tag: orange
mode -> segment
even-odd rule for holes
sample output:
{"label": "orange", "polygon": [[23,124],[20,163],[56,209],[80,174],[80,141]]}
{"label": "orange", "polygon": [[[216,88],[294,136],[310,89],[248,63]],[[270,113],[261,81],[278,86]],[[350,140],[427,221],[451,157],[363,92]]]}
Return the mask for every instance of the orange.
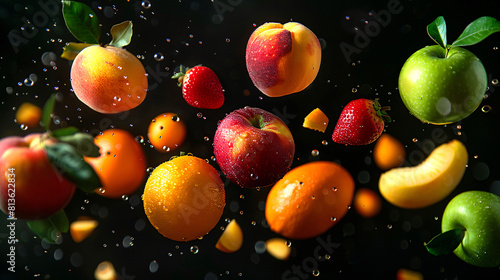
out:
{"label": "orange", "polygon": [[403,145],[399,140],[392,136],[384,132],[380,137],[375,144],[373,154],[375,163],[380,169],[385,170],[401,166],[404,163],[406,154],[405,149]]}
{"label": "orange", "polygon": [[204,160],[194,156],[187,155],[174,158],[159,165],[151,174],[146,183],[143,196],[144,207],[146,215],[153,226],[165,237],[177,241],[188,241],[200,238],[216,226],[223,212],[225,204],[225,194],[224,185],[216,169]]}
{"label": "orange", "polygon": [[226,227],[224,231],[221,236],[217,242],[215,247],[219,250],[226,253],[231,253],[235,252],[240,249],[243,243],[243,233],[240,227],[234,218]]}
{"label": "orange", "polygon": [[24,125],[28,127],[34,127],[38,126],[41,119],[42,109],[39,107],[31,103],[27,102],[25,102],[17,109],[15,117],[18,124]]}
{"label": "orange", "polygon": [[94,141],[96,145],[100,147],[100,156],[95,158],[91,157],[85,157],[85,161],[89,163],[94,169],[104,187],[96,192],[104,197],[113,198],[120,198],[124,195],[129,195],[136,191],[143,182],[146,174],[147,164],[145,156],[141,146],[129,132],[121,129],[110,129],[95,137]]}
{"label": "orange", "polygon": [[315,130],[322,132],[326,132],[325,131],[328,125],[329,121],[328,117],[318,108],[316,108],[308,114],[305,118],[303,123],[303,127]]}
{"label": "orange", "polygon": [[95,229],[98,225],[98,221],[91,219],[87,217],[80,217],[75,221],[73,221],[70,225],[70,234],[73,240],[77,243],[79,243],[83,241],[92,234]]}
{"label": "orange", "polygon": [[354,180],[348,171],[337,163],[325,161],[315,161],[297,167],[291,170],[273,186],[268,195],[265,210],[265,215],[271,230],[289,239],[305,239],[314,237],[324,233],[344,217],[351,205],[354,192]]}
{"label": "orange", "polygon": [[148,129],[148,137],[150,142],[156,150],[162,152],[166,152],[174,150],[180,146],[184,142],[186,135],[187,131],[186,127],[184,123],[178,115],[174,113],[163,113],[154,118],[151,122]]}
{"label": "orange", "polygon": [[380,196],[374,191],[370,189],[366,188],[361,188],[356,191],[354,198],[354,207],[357,212],[362,216],[366,218],[374,217],[374,216],[378,215],[380,211],[382,206],[382,202]]}
{"label": "orange", "polygon": [[397,271],[396,278],[398,280],[423,280],[424,278],[422,274],[420,272],[402,268]]}

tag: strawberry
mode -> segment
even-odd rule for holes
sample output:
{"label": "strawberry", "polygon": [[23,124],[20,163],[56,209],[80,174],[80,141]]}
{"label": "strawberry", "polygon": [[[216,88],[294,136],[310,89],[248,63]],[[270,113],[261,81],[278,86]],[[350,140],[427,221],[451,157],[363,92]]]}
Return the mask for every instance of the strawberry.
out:
{"label": "strawberry", "polygon": [[346,105],[341,114],[335,128],[331,139],[336,143],[350,145],[365,145],[374,142],[383,132],[385,122],[390,122],[391,120],[385,111],[391,109],[388,107],[381,107],[380,103],[376,100],[358,99],[350,102]]}
{"label": "strawberry", "polygon": [[202,66],[196,66],[192,68],[185,68],[182,64],[180,67],[180,72],[175,74],[171,79],[178,79],[179,83],[178,84],[182,89],[183,96],[187,103],[193,107],[207,109],[218,109],[224,104],[224,98],[223,89],[217,76],[210,68]]}

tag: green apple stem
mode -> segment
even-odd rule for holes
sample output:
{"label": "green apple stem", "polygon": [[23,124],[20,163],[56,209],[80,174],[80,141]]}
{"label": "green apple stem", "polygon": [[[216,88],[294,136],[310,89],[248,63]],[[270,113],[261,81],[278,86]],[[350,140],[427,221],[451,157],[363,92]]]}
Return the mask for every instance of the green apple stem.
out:
{"label": "green apple stem", "polygon": [[465,235],[465,229],[454,229],[439,234],[434,237],[428,242],[424,244],[428,252],[436,256],[448,254],[453,252],[461,243]]}

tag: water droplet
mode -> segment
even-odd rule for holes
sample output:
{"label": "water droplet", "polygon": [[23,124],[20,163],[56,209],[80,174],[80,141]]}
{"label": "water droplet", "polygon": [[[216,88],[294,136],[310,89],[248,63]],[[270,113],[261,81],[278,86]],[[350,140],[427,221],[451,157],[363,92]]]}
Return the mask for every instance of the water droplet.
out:
{"label": "water droplet", "polygon": [[203,116],[204,115],[200,112],[198,112],[197,115],[198,118],[202,118]]}
{"label": "water droplet", "polygon": [[28,128],[28,126],[24,124],[21,124],[20,127],[22,130],[27,130]]}
{"label": "water droplet", "polygon": [[123,201],[128,201],[129,197],[126,195],[122,195],[122,197],[121,197]]}
{"label": "water droplet", "polygon": [[388,229],[392,229],[394,227],[390,224],[388,225],[387,226]]}
{"label": "water droplet", "polygon": [[198,246],[195,245],[190,247],[190,252],[194,254],[196,254],[200,251],[199,250]]}
{"label": "water droplet", "polygon": [[153,260],[149,265],[149,269],[151,273],[156,273],[158,270],[159,266],[156,260]]}
{"label": "water droplet", "polygon": [[285,244],[287,247],[291,247],[292,246],[292,242],[288,240],[285,242]]}
{"label": "water droplet", "polygon": [[347,21],[350,20],[350,16],[346,16],[345,18]]}
{"label": "water droplet", "polygon": [[489,105],[484,105],[481,109],[482,112],[485,113],[489,113],[492,109],[493,108]]}
{"label": "water droplet", "polygon": [[252,174],[251,172],[250,177],[252,180],[257,180],[258,179],[258,175],[257,175],[253,173]]}
{"label": "water droplet", "polygon": [[231,41],[229,40],[231,39],[227,38],[225,39],[226,43],[229,43]]}
{"label": "water droplet", "polygon": [[257,224],[256,221],[252,221],[251,224],[254,226]]}
{"label": "water droplet", "polygon": [[164,55],[160,52],[159,52],[155,54],[154,55],[154,59],[157,61],[162,61],[164,59]]}
{"label": "water droplet", "polygon": [[151,3],[150,2],[146,0],[147,1],[143,1],[141,4],[143,8],[148,9],[151,7]]}
{"label": "water droplet", "polygon": [[32,79],[27,78],[24,80],[24,84],[29,87],[33,86],[34,82],[35,81],[30,80]]}
{"label": "water droplet", "polygon": [[315,149],[311,151],[311,155],[314,156],[318,156],[319,155],[319,151]]}
{"label": "water droplet", "polygon": [[414,143],[418,142],[418,139],[417,138],[413,138],[412,140]]}
{"label": "water droplet", "polygon": [[493,79],[492,81],[492,85],[498,85],[498,79]]}
{"label": "water droplet", "polygon": [[323,140],[322,143],[322,145],[327,146],[328,145],[328,141],[327,140]]}
{"label": "water droplet", "polygon": [[320,275],[320,271],[317,269],[315,269],[312,271],[312,275],[315,276],[319,276]]}
{"label": "water droplet", "polygon": [[331,217],[330,220],[333,221],[337,221],[337,218],[335,217]]}
{"label": "water droplet", "polygon": [[352,88],[352,93],[356,93],[358,91],[357,88]]}
{"label": "water droplet", "polygon": [[333,191],[337,191],[338,189],[335,187],[332,188]]}
{"label": "water droplet", "polygon": [[180,121],[180,117],[176,115],[172,116],[171,120],[172,118],[172,121],[176,122]]}
{"label": "water droplet", "polygon": [[209,137],[205,136],[204,138],[204,142],[205,140],[206,142],[210,140]]}

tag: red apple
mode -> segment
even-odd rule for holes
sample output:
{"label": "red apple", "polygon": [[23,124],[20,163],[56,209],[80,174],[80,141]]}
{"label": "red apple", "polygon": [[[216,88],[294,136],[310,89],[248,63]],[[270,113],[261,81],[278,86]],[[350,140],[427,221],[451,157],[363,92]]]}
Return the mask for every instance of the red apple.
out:
{"label": "red apple", "polygon": [[55,214],[66,206],[71,199],[75,191],[75,185],[61,176],[52,166],[43,147],[47,143],[55,141],[41,134],[37,134],[24,137],[12,136],[4,138],[0,141],[0,209],[8,215],[15,215],[16,218],[29,220],[42,219]]}
{"label": "red apple", "polygon": [[214,153],[218,164],[226,177],[239,186],[247,188],[266,187],[274,184],[288,171],[292,163],[295,150],[295,144],[291,132],[283,121],[276,116],[262,109],[247,107],[229,113],[219,124],[214,137]]}

